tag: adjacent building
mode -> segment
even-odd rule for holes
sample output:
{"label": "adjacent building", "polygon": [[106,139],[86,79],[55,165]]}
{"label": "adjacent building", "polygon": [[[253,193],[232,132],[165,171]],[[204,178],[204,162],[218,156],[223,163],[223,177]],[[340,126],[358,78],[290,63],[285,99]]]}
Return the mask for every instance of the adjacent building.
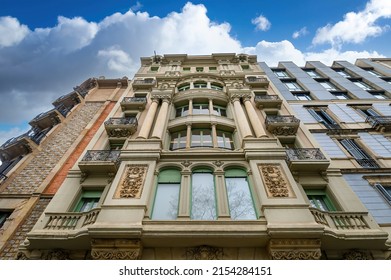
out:
{"label": "adjacent building", "polygon": [[32,129],[29,133],[8,141],[0,148],[2,179],[0,187],[0,212],[1,216],[0,257],[5,259],[304,259],[390,259],[391,205],[391,148],[390,135],[391,59],[361,59],[354,65],[344,61],[336,61],[330,68],[319,62],[309,62],[302,68],[291,62],[281,62],[275,69],[257,61],[254,55],[224,53],[200,56],[176,54],[141,58],[141,67],[132,79],[90,79],[53,103],[55,109],[36,117],[31,123]]}

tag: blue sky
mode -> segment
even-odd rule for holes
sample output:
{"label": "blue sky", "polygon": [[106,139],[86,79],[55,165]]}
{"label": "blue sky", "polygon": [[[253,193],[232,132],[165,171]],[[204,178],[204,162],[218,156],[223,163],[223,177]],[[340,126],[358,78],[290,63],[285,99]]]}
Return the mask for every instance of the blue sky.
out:
{"label": "blue sky", "polygon": [[391,57],[391,29],[391,0],[329,0],[325,1],[301,0],[265,0],[225,1],[211,0],[207,1],[149,0],[132,1],[118,0],[37,0],[33,5],[27,0],[2,0],[0,16],[0,144],[28,130],[28,121],[39,113],[52,108],[51,102],[88,78],[102,76],[113,78],[127,76],[131,78],[139,66],[139,56],[151,56],[155,50],[158,54],[171,53],[208,54],[215,52],[244,52],[258,55],[258,61],[265,61],[271,66],[275,66],[279,60],[291,60],[302,66],[306,60],[319,60],[329,65],[335,60],[346,60],[354,62],[358,57]]}

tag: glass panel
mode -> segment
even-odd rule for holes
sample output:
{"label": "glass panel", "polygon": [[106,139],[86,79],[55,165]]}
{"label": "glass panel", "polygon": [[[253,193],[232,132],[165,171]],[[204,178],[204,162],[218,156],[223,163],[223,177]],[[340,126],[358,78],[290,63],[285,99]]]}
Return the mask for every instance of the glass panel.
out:
{"label": "glass panel", "polygon": [[284,83],[289,90],[294,91],[299,91],[304,90],[295,82],[286,82]]}
{"label": "glass panel", "polygon": [[192,198],[191,215],[191,219],[196,220],[215,220],[217,217],[216,210],[216,206],[214,184],[214,179],[212,174],[208,173],[194,173],[192,176]]}
{"label": "glass panel", "polygon": [[6,220],[10,215],[12,213],[6,212],[0,212],[0,228],[2,227]]}
{"label": "glass panel", "polygon": [[325,89],[330,90],[337,90],[336,86],[335,86],[329,82],[325,81],[327,82],[320,82],[320,83]]}
{"label": "glass panel", "polygon": [[351,74],[350,76],[346,71],[342,70],[337,70],[336,72],[342,76],[346,78],[351,78]]}
{"label": "glass panel", "polygon": [[287,73],[285,71],[279,70],[281,71],[275,70],[277,71],[273,71],[276,76],[280,78],[285,78],[289,77]]}
{"label": "glass panel", "polygon": [[99,198],[82,198],[81,203],[81,205],[77,212],[86,212],[91,210],[92,209],[97,207],[99,200]]}
{"label": "glass panel", "polygon": [[217,139],[218,147],[222,148],[231,149],[231,150],[234,148],[233,143],[232,134],[227,132],[217,131]]}
{"label": "glass panel", "polygon": [[176,117],[187,116],[188,114],[189,108],[188,106],[184,106],[184,107],[177,108],[176,111]]}
{"label": "glass panel", "polygon": [[297,100],[312,100],[312,98],[307,94],[296,94],[294,95]]}
{"label": "glass panel", "polygon": [[365,90],[372,90],[372,87],[371,87],[363,82],[361,81],[357,81],[353,82],[354,84],[361,88]]}
{"label": "glass panel", "polygon": [[186,141],[187,135],[186,131],[179,131],[181,132],[172,133],[171,135],[170,150],[180,149],[181,148],[185,148],[186,146]]}
{"label": "glass panel", "polygon": [[193,113],[194,115],[203,114],[209,114],[209,108],[207,104],[193,104]]}
{"label": "glass panel", "polygon": [[203,130],[201,131],[202,135],[201,140],[201,145],[205,147],[205,146],[208,147],[212,147],[213,145],[212,139],[211,132],[210,130]]}
{"label": "glass panel", "polygon": [[207,88],[207,83],[201,82],[198,82],[194,83],[194,88]]}
{"label": "glass panel", "polygon": [[234,220],[256,220],[256,215],[249,187],[246,178],[226,178],[226,183],[228,199],[231,218]]}
{"label": "glass panel", "polygon": [[372,94],[375,98],[380,99],[386,99],[384,95],[378,93],[374,93]]}
{"label": "glass panel", "polygon": [[201,145],[201,130],[194,130],[193,132],[192,130],[191,141],[191,147],[200,147]]}
{"label": "glass panel", "polygon": [[326,202],[325,201],[326,197],[323,195],[309,195],[308,197],[310,201],[311,206],[320,210],[325,211],[330,211],[329,207],[328,207]]}
{"label": "glass panel", "polygon": [[314,70],[307,70],[304,72],[308,72],[306,73],[313,78],[321,78],[321,76]]}
{"label": "glass panel", "polygon": [[186,84],[182,85],[178,87],[178,91],[183,91],[191,89],[190,88],[190,84]]}
{"label": "glass panel", "polygon": [[222,116],[226,117],[227,116],[226,111],[226,109],[221,107],[213,106],[213,114],[215,115]]}
{"label": "glass panel", "polygon": [[180,184],[158,184],[156,194],[153,211],[152,218],[154,220],[175,220],[177,217],[179,198]]}
{"label": "glass panel", "polygon": [[211,89],[218,90],[222,91],[223,90],[223,86],[216,84],[211,84]]}

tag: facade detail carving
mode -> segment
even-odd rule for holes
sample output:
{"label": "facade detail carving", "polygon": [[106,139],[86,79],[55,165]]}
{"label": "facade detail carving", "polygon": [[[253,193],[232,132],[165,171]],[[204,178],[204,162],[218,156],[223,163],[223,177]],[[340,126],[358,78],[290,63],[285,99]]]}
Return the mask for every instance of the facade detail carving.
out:
{"label": "facade detail carving", "polygon": [[319,239],[276,239],[270,241],[268,247],[270,255],[273,260],[317,260],[321,258],[321,253],[320,246],[321,248],[321,243]]}
{"label": "facade detail carving", "polygon": [[185,259],[190,260],[222,260],[224,255],[223,248],[219,248],[207,246],[199,246],[197,247],[187,248],[185,255]]}
{"label": "facade detail carving", "polygon": [[258,167],[261,174],[262,179],[264,183],[268,197],[277,197],[275,198],[284,197],[295,197],[295,195],[288,180],[287,180],[285,175],[280,165],[281,164],[259,164]]}
{"label": "facade detail carving", "polygon": [[148,169],[148,165],[134,165],[130,164],[126,165],[124,174],[119,184],[115,193],[114,198],[140,198],[144,184],[146,174]]}
{"label": "facade detail carving", "polygon": [[184,160],[186,161],[181,162],[182,165],[187,168],[193,163],[188,160]]}
{"label": "facade detail carving", "polygon": [[362,251],[356,250],[352,250],[343,254],[342,259],[347,260],[369,260],[373,259],[373,257],[366,253]]}
{"label": "facade detail carving", "polygon": [[139,240],[125,239],[94,239],[92,242],[92,248],[91,253],[92,259],[97,260],[136,260],[141,258],[142,250],[142,245]]}

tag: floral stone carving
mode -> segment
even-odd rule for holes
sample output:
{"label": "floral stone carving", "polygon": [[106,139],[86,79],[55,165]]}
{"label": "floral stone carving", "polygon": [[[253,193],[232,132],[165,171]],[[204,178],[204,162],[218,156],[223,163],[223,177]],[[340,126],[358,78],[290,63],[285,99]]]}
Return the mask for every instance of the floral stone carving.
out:
{"label": "floral stone carving", "polygon": [[144,184],[145,179],[148,168],[148,165],[126,165],[125,171],[122,177],[119,185],[115,193],[114,198],[140,198]]}
{"label": "floral stone carving", "polygon": [[259,164],[258,167],[268,195],[268,197],[295,197],[292,189],[290,184],[285,175],[280,165],[281,164]]}

